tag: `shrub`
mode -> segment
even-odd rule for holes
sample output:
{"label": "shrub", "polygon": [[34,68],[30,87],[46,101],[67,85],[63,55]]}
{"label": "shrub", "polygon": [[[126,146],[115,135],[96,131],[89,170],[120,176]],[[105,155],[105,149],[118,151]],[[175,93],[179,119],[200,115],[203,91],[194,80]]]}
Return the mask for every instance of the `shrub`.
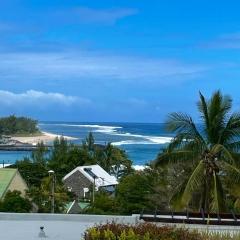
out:
{"label": "shrub", "polygon": [[199,233],[195,232],[191,232],[185,229],[181,229],[169,227],[158,227],[157,225],[148,223],[142,223],[134,225],[118,224],[114,223],[109,223],[101,225],[96,226],[87,230],[84,236],[84,240],[152,240],[150,239],[159,240],[202,240],[204,239]]}
{"label": "shrub", "polygon": [[204,232],[190,231],[186,229],[173,227],[160,227],[154,224],[148,223],[142,223],[134,225],[118,224],[113,222],[108,224],[97,225],[87,230],[84,235],[84,240],[240,240],[240,234],[236,234],[225,232]]}

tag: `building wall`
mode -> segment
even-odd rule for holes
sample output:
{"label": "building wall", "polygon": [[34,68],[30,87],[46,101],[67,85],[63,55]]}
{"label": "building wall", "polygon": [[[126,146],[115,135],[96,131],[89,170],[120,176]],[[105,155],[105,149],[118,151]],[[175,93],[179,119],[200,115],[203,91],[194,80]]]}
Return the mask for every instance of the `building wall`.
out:
{"label": "building wall", "polygon": [[84,197],[84,193],[83,188],[91,188],[92,186],[92,184],[90,180],[84,176],[81,172],[77,171],[76,172],[71,175],[71,176],[64,180],[64,184],[66,188],[71,189],[71,192],[75,193],[77,197],[82,198]]}
{"label": "building wall", "polygon": [[26,195],[26,190],[28,190],[27,184],[26,183],[21,176],[18,171],[17,172],[10,184],[7,191],[12,191],[16,190],[21,192],[23,197]]}

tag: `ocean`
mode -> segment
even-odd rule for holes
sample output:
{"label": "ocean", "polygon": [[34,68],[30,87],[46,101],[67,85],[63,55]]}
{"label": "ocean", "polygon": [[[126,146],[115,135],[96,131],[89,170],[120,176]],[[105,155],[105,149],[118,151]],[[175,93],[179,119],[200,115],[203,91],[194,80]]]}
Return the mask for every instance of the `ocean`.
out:
{"label": "ocean", "polygon": [[[173,135],[166,132],[164,124],[160,123],[97,123],[66,122],[39,122],[39,128],[43,131],[49,132],[51,133],[73,137],[78,139],[71,141],[75,143],[81,143],[85,139],[89,132],[93,133],[96,143],[103,144],[110,142],[114,145],[126,151],[130,160],[132,160],[134,165],[144,165],[155,159],[157,155],[170,141]],[[22,152],[2,151],[0,154],[0,163],[4,162],[7,163],[13,163],[18,160],[31,156],[31,152]]]}

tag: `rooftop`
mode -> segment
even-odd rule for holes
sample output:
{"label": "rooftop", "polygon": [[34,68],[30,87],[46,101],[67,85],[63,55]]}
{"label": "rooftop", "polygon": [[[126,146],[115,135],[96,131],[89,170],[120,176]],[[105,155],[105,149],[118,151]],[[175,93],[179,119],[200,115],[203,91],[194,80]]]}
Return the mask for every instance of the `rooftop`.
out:
{"label": "rooftop", "polygon": [[106,186],[117,185],[118,183],[116,177],[109,174],[102,168],[98,165],[90,165],[88,166],[81,166],[76,168],[64,177],[63,180],[65,180],[77,171],[79,171],[87,178],[93,183],[95,177],[95,181],[96,187],[101,187]]}

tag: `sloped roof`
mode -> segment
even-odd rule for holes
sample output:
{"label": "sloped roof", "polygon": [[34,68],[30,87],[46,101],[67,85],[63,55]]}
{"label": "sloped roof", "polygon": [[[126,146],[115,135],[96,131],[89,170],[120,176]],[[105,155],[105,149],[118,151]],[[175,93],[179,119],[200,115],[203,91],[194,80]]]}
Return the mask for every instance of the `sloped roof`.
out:
{"label": "sloped roof", "polygon": [[[77,212],[83,210],[90,206],[90,203],[88,202],[79,202],[75,200],[71,202],[70,202],[65,205],[66,213],[79,213]],[[74,209],[73,211],[75,210],[76,212],[72,212],[72,211],[73,207]],[[77,205],[77,209],[76,207]]]}
{"label": "sloped roof", "polygon": [[3,197],[8,188],[8,187],[10,184],[12,180],[16,174],[17,173],[17,169],[5,168],[1,168],[0,171],[0,200]]}
{"label": "sloped roof", "polygon": [[109,174],[102,168],[98,165],[90,165],[88,166],[81,166],[76,168],[64,177],[63,180],[65,180],[77,171],[81,172],[81,173],[93,183],[94,181],[94,176],[95,178],[95,183],[96,187],[100,187],[112,185],[117,185],[118,183],[116,177]]}

